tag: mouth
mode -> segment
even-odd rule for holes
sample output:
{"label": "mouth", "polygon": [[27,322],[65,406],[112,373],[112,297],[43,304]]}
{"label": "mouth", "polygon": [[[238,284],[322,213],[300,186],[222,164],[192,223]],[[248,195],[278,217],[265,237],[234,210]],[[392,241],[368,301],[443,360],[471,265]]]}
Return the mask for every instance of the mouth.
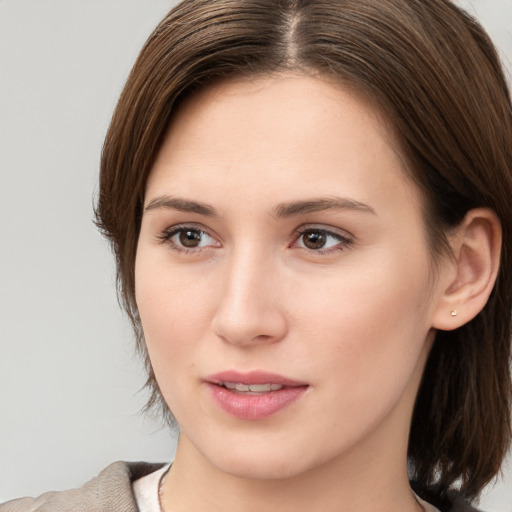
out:
{"label": "mouth", "polygon": [[268,383],[266,384],[252,384],[248,385],[239,383],[227,382],[221,382],[216,385],[222,386],[227,389],[240,394],[249,395],[259,395],[271,392],[272,391],[277,391],[284,388],[284,385]]}
{"label": "mouth", "polygon": [[304,395],[309,386],[307,383],[294,380],[275,374],[258,371],[243,373],[230,371],[213,375],[205,379],[207,385],[216,404],[225,412],[240,419],[251,420],[263,419],[275,414],[291,405]]}

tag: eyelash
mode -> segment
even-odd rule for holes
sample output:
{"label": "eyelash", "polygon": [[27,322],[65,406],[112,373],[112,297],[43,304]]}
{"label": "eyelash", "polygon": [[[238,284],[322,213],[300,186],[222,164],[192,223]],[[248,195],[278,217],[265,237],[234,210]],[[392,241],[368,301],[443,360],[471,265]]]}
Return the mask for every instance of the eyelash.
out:
{"label": "eyelash", "polygon": [[[322,255],[344,250],[354,243],[353,238],[324,228],[308,227],[301,227],[294,232],[294,239],[289,247],[296,247],[314,255]],[[173,237],[178,234],[187,231],[196,233],[200,235],[205,235],[215,239],[205,229],[191,225],[176,225],[165,230],[157,236],[158,240],[163,244],[169,244],[174,251],[185,253],[197,253],[205,248],[197,247],[188,248],[172,241]],[[309,234],[313,234],[323,236],[327,239],[332,238],[338,241],[333,247],[314,249],[304,247],[296,246],[297,242],[303,237]],[[210,248],[213,246],[207,246],[206,248]]]}

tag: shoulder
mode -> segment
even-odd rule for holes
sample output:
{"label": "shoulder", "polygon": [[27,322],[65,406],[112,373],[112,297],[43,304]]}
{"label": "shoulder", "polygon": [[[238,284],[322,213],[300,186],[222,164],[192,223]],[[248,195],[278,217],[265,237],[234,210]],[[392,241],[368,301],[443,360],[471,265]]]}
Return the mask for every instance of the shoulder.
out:
{"label": "shoulder", "polygon": [[106,512],[138,512],[132,488],[132,482],[160,468],[164,464],[154,464],[142,462],[129,463],[123,462],[115,462],[102,471],[99,475],[88,482],[82,488],[72,490],[46,493],[37,498],[23,498],[8,502],[0,505],[0,512],[69,512],[79,510],[83,512],[95,512],[99,510]]}

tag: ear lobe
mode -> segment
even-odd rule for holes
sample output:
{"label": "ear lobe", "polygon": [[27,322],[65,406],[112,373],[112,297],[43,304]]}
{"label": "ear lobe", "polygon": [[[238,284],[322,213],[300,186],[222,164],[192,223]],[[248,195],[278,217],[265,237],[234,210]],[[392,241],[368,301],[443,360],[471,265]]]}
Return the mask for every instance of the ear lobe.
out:
{"label": "ear lobe", "polygon": [[452,259],[447,259],[445,264],[446,268],[441,273],[439,279],[440,293],[433,316],[433,327],[442,330],[453,330],[472,320],[484,307],[493,288],[499,268],[502,234],[501,224],[496,214],[488,208],[478,208],[469,211],[450,239],[450,244],[453,255]]}

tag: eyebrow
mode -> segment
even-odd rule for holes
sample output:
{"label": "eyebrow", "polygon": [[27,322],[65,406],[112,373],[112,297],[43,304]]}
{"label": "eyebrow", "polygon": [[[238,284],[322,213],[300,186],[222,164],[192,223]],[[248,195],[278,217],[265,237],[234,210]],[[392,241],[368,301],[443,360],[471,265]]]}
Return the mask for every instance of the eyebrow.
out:
{"label": "eyebrow", "polygon": [[168,196],[159,196],[150,201],[148,205],[144,209],[146,212],[160,208],[174,209],[179,211],[195,213],[211,217],[217,215],[215,209],[211,206],[207,204],[185,199]]}
{"label": "eyebrow", "polygon": [[[364,203],[349,198],[337,197],[329,197],[300,201],[296,201],[279,204],[274,210],[272,216],[279,218],[285,218],[297,215],[330,210],[348,210],[365,212],[377,215],[374,209],[370,206]],[[213,206],[207,204],[185,199],[165,195],[157,197],[151,200],[144,210],[149,211],[161,208],[166,208],[186,212],[195,213],[210,217],[219,216]]]}
{"label": "eyebrow", "polygon": [[296,215],[331,210],[348,210],[365,212],[377,215],[374,209],[370,206],[366,204],[349,198],[337,197],[329,197],[327,198],[321,198],[303,201],[297,201],[279,204],[275,209],[275,216],[279,218],[291,217]]}

